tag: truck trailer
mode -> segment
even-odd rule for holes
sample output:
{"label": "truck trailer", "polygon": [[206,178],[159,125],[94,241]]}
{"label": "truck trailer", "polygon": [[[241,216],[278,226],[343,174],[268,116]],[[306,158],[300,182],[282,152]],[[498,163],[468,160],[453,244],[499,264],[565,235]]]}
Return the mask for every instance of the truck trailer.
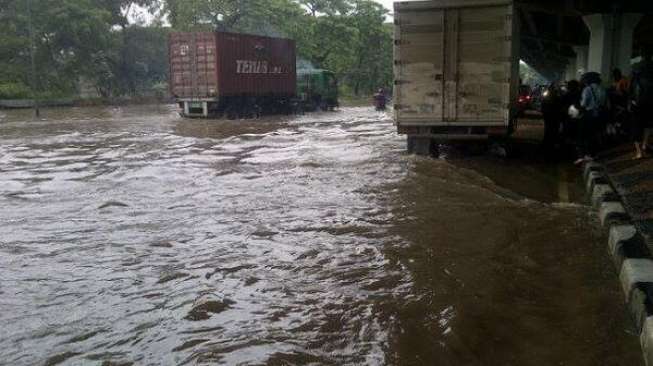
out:
{"label": "truck trailer", "polygon": [[182,115],[189,117],[205,117],[240,114],[245,111],[275,112],[289,110],[296,91],[296,69],[295,44],[293,40],[223,32],[175,32],[170,35],[169,42],[170,76],[169,81],[170,91],[182,109]]}
{"label": "truck trailer", "polygon": [[428,1],[395,2],[394,67],[394,118],[399,133],[407,136],[408,151],[420,154],[431,154],[439,142],[479,140],[507,137],[513,132],[516,115],[515,101],[519,86],[518,31],[513,1],[501,0],[428,0]]}
{"label": "truck trailer", "polygon": [[331,109],[338,106],[337,82],[334,74],[326,70],[297,70],[295,42],[289,39],[266,37],[239,33],[217,32],[174,32],[169,35],[170,92],[180,107],[182,116],[204,118],[225,116],[229,118],[245,117],[262,114],[289,113],[295,110]]}

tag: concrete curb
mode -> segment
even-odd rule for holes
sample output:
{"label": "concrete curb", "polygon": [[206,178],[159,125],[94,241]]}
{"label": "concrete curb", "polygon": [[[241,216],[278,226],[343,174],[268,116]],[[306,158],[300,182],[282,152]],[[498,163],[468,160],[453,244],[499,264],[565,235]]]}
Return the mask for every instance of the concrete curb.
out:
{"label": "concrete curb", "polygon": [[653,360],[653,317],[648,317],[645,322],[644,327],[641,333],[640,338],[640,343],[644,354],[644,358],[648,366],[650,366],[650,360]]}
{"label": "concrete curb", "polygon": [[611,201],[611,199],[616,193],[609,184],[595,184],[593,187],[591,200],[594,208],[599,208],[603,202]]}
{"label": "concrete curb", "polygon": [[583,177],[585,181],[587,181],[590,173],[594,172],[598,172],[604,175],[605,170],[604,166],[598,163],[594,162],[590,162],[586,164],[585,164],[583,168]]}
{"label": "concrete curb", "polygon": [[613,223],[618,223],[622,221],[626,222],[630,221],[625,209],[621,202],[617,202],[605,201],[600,204],[599,209],[599,215],[601,222],[602,226],[609,228],[611,227]]}
{"label": "concrete curb", "polygon": [[585,186],[593,206],[598,212],[601,224],[605,228],[609,230],[609,238],[608,249],[617,270],[628,309],[640,334],[640,341],[646,366],[653,366],[653,258],[644,238],[633,224],[631,219],[619,196],[613,188],[603,166],[595,162],[590,162],[584,166],[583,175],[585,182]]}

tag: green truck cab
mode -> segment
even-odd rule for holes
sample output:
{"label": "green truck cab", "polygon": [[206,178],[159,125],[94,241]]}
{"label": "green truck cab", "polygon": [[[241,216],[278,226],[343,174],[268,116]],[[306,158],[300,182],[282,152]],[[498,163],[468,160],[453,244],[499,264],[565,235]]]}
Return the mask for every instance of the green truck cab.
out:
{"label": "green truck cab", "polygon": [[324,111],[333,109],[338,107],[338,85],[336,77],[334,73],[330,71],[319,69],[299,69],[297,72],[297,95],[304,109],[310,111],[320,109]]}

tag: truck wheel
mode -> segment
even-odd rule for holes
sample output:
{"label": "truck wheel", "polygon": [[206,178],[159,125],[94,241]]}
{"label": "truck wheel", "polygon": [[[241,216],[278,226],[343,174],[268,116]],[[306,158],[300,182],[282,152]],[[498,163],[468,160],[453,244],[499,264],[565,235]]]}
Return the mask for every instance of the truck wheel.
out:
{"label": "truck wheel", "polygon": [[239,118],[239,114],[235,107],[229,106],[225,111],[225,115],[228,120],[235,120]]}
{"label": "truck wheel", "polygon": [[515,151],[509,139],[494,139],[489,141],[489,153],[492,155],[498,156],[502,158],[510,158],[516,155]]}
{"label": "truck wheel", "polygon": [[407,148],[409,153],[421,156],[433,156],[437,155],[437,147],[433,139],[427,137],[423,137],[407,136]]}

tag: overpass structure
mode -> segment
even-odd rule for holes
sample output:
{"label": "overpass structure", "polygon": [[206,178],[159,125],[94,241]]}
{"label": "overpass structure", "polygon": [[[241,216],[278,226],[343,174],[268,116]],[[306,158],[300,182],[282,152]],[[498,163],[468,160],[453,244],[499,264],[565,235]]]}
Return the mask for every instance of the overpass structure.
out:
{"label": "overpass structure", "polygon": [[641,55],[645,49],[653,53],[653,0],[516,0],[516,4],[520,33],[520,48],[521,58],[544,76],[553,80],[563,80],[578,79],[581,74],[587,71],[599,72],[607,78],[613,68],[619,68],[626,74],[630,73],[632,60]]}

